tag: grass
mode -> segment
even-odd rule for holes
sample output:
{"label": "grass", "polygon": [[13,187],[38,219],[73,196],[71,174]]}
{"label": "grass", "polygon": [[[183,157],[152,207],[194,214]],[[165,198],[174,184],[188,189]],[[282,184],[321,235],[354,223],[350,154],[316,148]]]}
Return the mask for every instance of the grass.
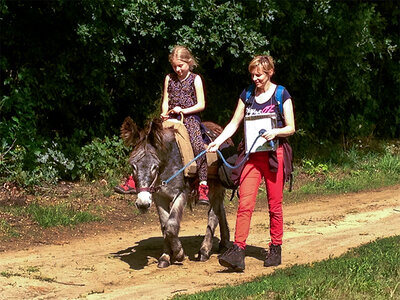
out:
{"label": "grass", "polygon": [[[13,215],[28,215],[42,227],[45,228],[57,226],[64,226],[75,225],[81,223],[96,221],[100,221],[101,218],[89,212],[85,211],[77,211],[65,204],[60,204],[48,206],[44,206],[37,203],[33,203],[29,205],[24,207],[19,206],[11,207],[4,207],[0,210],[5,211]],[[1,220],[0,225],[0,232],[5,232],[9,235],[14,232],[12,228],[5,222]]]}
{"label": "grass", "polygon": [[[284,193],[284,201],[287,203],[304,201],[319,195],[340,194],[355,192],[365,191],[398,184],[400,181],[400,141],[396,144],[392,144],[388,143],[382,146],[382,149],[367,150],[354,147],[347,151],[333,149],[329,153],[326,149],[318,154],[308,154],[313,157],[304,157],[295,161],[294,170],[293,190],[289,193],[288,188],[289,184],[286,182]],[[261,183],[258,196],[264,198],[266,194],[265,186]]]}
{"label": "grass", "polygon": [[31,215],[34,220],[39,223],[39,225],[45,228],[50,227],[62,225],[62,226],[75,225],[81,223],[95,221],[99,221],[100,218],[88,212],[82,211],[77,211],[73,209],[69,208],[65,205],[61,204],[52,206],[41,206],[35,203],[30,205],[26,208],[26,212]]}
{"label": "grass", "polygon": [[33,266],[26,269],[24,269],[20,268],[20,272],[2,271],[0,272],[0,276],[7,278],[14,277],[18,277],[29,278],[41,281],[48,282],[56,282],[54,278],[52,278],[44,276],[40,273],[40,269],[37,267],[33,267]]}
{"label": "grass", "polygon": [[400,235],[390,238],[380,239],[352,250],[337,258],[306,265],[297,265],[287,268],[278,270],[268,276],[259,277],[255,281],[235,286],[230,286],[196,294],[176,296],[172,299],[186,299],[190,300],[209,299],[278,299],[282,300],[303,299],[363,299],[400,299]]}
{"label": "grass", "polygon": [[2,233],[9,237],[16,237],[20,236],[20,234],[12,228],[12,227],[8,222],[4,220],[0,220],[0,233]]}
{"label": "grass", "polygon": [[333,152],[328,156],[315,158],[315,160],[304,158],[295,165],[295,183],[299,180],[292,194],[286,193],[285,199],[289,198],[300,199],[315,194],[319,195],[330,194],[338,194],[363,191],[397,184],[400,180],[400,150],[387,147],[382,151],[369,151],[353,148],[348,151]]}

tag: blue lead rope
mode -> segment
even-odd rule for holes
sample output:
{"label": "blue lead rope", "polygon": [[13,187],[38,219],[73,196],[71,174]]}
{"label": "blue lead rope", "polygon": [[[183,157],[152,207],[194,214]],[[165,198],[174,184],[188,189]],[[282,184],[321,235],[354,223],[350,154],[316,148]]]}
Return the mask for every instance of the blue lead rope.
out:
{"label": "blue lead rope", "polygon": [[[233,169],[239,168],[241,166],[246,162],[251,152],[251,151],[255,144],[258,139],[259,138],[264,134],[266,130],[265,129],[261,129],[258,135],[254,141],[248,152],[240,163],[236,165],[230,165],[225,159],[222,154],[218,149],[217,152],[219,156],[220,156],[223,162],[228,168]],[[204,150],[200,153],[188,163],[178,171],[172,176],[165,181],[161,182],[163,186],[167,184],[182,172],[196,160],[206,153],[207,151],[208,150]],[[271,139],[270,144],[271,142],[271,147],[274,147],[274,143]]]}

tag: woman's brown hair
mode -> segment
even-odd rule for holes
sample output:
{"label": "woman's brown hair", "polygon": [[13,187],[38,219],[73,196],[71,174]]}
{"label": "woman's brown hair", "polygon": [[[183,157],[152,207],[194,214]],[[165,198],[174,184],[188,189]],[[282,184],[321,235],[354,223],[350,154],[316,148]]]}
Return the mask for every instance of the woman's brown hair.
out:
{"label": "woman's brown hair", "polygon": [[259,56],[255,56],[249,64],[248,68],[249,72],[251,72],[256,68],[261,71],[265,73],[269,73],[271,70],[274,71],[274,61],[272,57],[268,55],[257,55]]}

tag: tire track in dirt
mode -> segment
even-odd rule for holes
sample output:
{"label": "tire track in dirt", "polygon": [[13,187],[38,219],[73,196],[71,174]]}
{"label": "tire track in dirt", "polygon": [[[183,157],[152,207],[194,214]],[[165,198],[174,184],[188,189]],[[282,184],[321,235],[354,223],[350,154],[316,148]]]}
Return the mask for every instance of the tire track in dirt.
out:
{"label": "tire track in dirt", "polygon": [[[101,234],[88,238],[72,240],[62,245],[44,245],[25,250],[0,253],[0,299],[166,299],[178,293],[192,293],[217,287],[249,281],[258,276],[272,273],[277,268],[264,268],[262,251],[268,242],[268,222],[266,207],[256,209],[253,215],[251,229],[246,252],[246,270],[242,273],[229,273],[217,263],[217,252],[213,254],[209,261],[202,263],[194,260],[205,230],[205,218],[194,218],[188,215],[183,220],[180,237],[188,257],[181,265],[173,265],[166,269],[157,269],[157,259],[161,252],[162,246],[161,232],[158,223],[147,224],[132,230]],[[284,205],[285,228],[283,251],[283,263],[279,268],[316,261],[343,254],[349,249],[379,238],[398,235],[400,226],[400,185],[374,191],[336,196],[323,197],[306,202]],[[235,219],[235,214],[229,214],[228,220],[233,237]],[[214,245],[216,250],[218,241],[215,237]]]}

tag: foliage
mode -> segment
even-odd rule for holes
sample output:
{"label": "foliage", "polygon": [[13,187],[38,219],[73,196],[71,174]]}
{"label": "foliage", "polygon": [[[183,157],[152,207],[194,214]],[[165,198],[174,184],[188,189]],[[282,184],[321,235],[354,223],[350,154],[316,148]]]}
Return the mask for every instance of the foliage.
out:
{"label": "foliage", "polygon": [[127,161],[129,150],[118,136],[114,136],[111,138],[105,137],[103,140],[96,138],[90,143],[77,150],[77,152],[69,155],[74,158],[68,158],[58,143],[53,141],[50,145],[46,142],[43,143],[42,147],[34,152],[36,159],[32,169],[27,168],[27,164],[24,162],[28,149],[18,145],[14,147],[4,144],[1,153],[0,167],[1,181],[9,181],[17,183],[22,186],[30,186],[44,184],[54,184],[63,179],[73,179],[90,180],[98,178],[112,178],[123,174],[127,174],[129,167]]}
{"label": "foliage", "polygon": [[[224,125],[229,121],[241,90],[250,83],[246,66],[254,54],[269,53],[276,58],[275,81],[287,87],[293,98],[296,108],[296,126],[308,137],[335,143],[340,139],[345,149],[350,149],[353,142],[359,138],[372,137],[395,138],[400,135],[400,105],[398,99],[400,80],[398,20],[400,9],[395,1],[333,1],[329,0],[317,1],[266,0],[248,1],[209,0],[191,1],[156,0],[78,1],[1,1],[1,29],[0,88],[1,176],[8,176],[14,166],[19,182],[27,182],[33,175],[51,182],[60,178],[91,178],[103,174],[96,166],[75,159],[81,148],[98,139],[115,136],[123,119],[130,114],[138,125],[159,112],[164,76],[172,71],[167,58],[170,49],[176,44],[186,44],[199,59],[200,67],[196,71],[203,75],[207,93],[207,108],[202,114],[202,118],[212,120]],[[44,174],[37,170],[47,163],[38,161],[38,155],[49,155],[51,167]],[[76,167],[65,172],[60,163],[61,155]],[[114,160],[108,167],[116,167]],[[49,150],[58,152],[51,156]],[[86,154],[88,160],[96,160]]]}
{"label": "foliage", "polygon": [[320,163],[316,164],[312,159],[305,159],[301,162],[303,163],[303,168],[304,172],[311,176],[328,172],[328,167],[326,164]]}
{"label": "foliage", "polygon": [[119,137],[115,136],[111,139],[107,137],[102,140],[96,138],[89,144],[83,147],[77,159],[77,167],[74,174],[81,179],[85,179],[106,178],[116,176],[114,175],[124,173],[127,174],[127,165],[128,150]]}
{"label": "foliage", "polygon": [[300,187],[299,192],[307,194],[338,193],[356,192],[374,187],[375,188],[387,185],[397,184],[400,180],[400,158],[394,145],[384,146],[384,153],[377,151],[366,151],[362,149],[353,148],[347,151],[339,152],[339,157],[333,158],[329,165],[321,163],[316,163],[311,159],[302,159],[302,166],[298,171],[309,175],[309,182]]}
{"label": "foliage", "polygon": [[[74,161],[66,158],[59,148],[57,143],[53,141],[50,147],[47,142],[44,142],[41,150],[33,151],[36,158],[31,170],[28,168],[25,162],[27,155],[27,148],[18,145],[14,148],[3,143],[2,158],[0,161],[0,171],[3,175],[2,180],[15,182],[23,186],[31,186],[46,183],[51,184],[55,184],[62,178],[68,178],[75,165]],[[3,150],[8,147],[6,151]]]}

